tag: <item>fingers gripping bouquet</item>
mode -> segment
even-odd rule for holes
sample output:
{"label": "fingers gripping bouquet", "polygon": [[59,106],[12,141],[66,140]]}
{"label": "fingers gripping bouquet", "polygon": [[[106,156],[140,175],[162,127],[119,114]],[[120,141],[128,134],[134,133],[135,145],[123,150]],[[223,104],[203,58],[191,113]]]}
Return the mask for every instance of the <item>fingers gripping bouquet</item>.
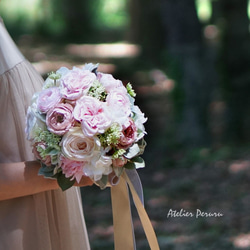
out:
{"label": "fingers gripping bouquet", "polygon": [[146,144],[143,138],[146,133],[143,125],[147,120],[144,116],[139,107],[135,105],[135,94],[130,83],[124,86],[120,80],[114,79],[112,75],[97,72],[98,65],[87,64],[82,68],[73,67],[71,70],[63,67],[54,73],[51,73],[45,81],[42,91],[33,95],[31,104],[28,109],[26,129],[27,138],[31,142],[34,155],[41,163],[39,174],[51,178],[56,178],[60,187],[65,190],[71,187],[76,182],[80,182],[83,175],[89,177],[102,188],[106,187],[108,183],[112,183],[110,176],[119,178],[125,168],[139,168],[144,167],[144,161],[140,156],[143,152]]}

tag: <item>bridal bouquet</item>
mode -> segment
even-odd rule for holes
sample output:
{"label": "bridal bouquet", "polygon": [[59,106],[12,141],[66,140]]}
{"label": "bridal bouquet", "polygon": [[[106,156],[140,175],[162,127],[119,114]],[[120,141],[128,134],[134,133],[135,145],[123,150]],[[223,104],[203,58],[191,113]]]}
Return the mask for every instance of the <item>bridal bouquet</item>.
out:
{"label": "bridal bouquet", "polygon": [[27,138],[31,143],[35,157],[41,162],[41,166],[39,174],[49,178],[56,178],[60,187],[65,190],[71,187],[76,181],[79,183],[83,175],[89,177],[102,188],[106,187],[109,182],[112,186],[112,180],[110,176],[114,178],[119,178],[125,168],[139,168],[144,167],[144,161],[140,156],[143,152],[146,144],[143,138],[146,133],[143,125],[147,120],[144,116],[139,107],[135,105],[135,93],[130,83],[125,87],[121,81],[114,79],[112,75],[99,72],[97,70],[98,65],[87,64],[82,68],[74,67],[70,69],[63,67],[56,71],[51,73],[45,81],[41,92],[35,93],[27,112],[26,129]]}

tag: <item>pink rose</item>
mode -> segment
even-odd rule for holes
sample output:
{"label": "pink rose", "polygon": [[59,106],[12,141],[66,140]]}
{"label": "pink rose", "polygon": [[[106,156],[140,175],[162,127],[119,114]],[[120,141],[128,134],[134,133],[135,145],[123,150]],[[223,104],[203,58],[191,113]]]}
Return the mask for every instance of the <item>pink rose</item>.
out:
{"label": "pink rose", "polygon": [[126,91],[126,88],[124,92],[124,89],[120,87],[118,88],[116,88],[109,92],[106,99],[107,105],[113,108],[115,108],[121,110],[128,116],[130,115],[131,111],[130,104],[130,100]]}
{"label": "pink rose", "polygon": [[118,158],[112,160],[112,165],[115,167],[122,167],[127,163],[127,159],[124,157],[122,156]]}
{"label": "pink rose", "polygon": [[123,83],[119,80],[114,79],[112,75],[111,74],[99,73],[98,71],[97,78],[101,84],[105,87],[106,91],[109,92],[115,88],[122,87],[126,90],[124,86],[123,87]]}
{"label": "pink rose", "polygon": [[61,97],[59,89],[60,88],[54,87],[46,89],[45,89],[40,92],[38,97],[37,100],[37,106],[38,110],[42,113],[46,113],[49,109],[53,108],[55,105],[61,101]]}
{"label": "pink rose", "polygon": [[71,100],[75,100],[81,97],[81,96],[84,92],[88,90],[91,85],[96,79],[96,75],[93,73],[87,70],[83,70],[78,68],[72,68],[74,69],[68,71],[65,75],[62,76],[61,81],[61,93],[64,98]]}
{"label": "pink rose", "polygon": [[121,134],[120,140],[119,141],[118,148],[121,148],[126,149],[130,147],[134,142],[137,136],[137,129],[135,125],[135,124],[131,118],[129,121],[130,125],[124,129],[123,130]]}
{"label": "pink rose", "polygon": [[76,179],[77,182],[79,183],[81,179],[84,174],[83,169],[86,162],[82,161],[77,161],[71,160],[67,158],[62,155],[60,157],[59,165],[62,169],[62,171],[66,178],[72,177],[71,180]]}
{"label": "pink rose", "polygon": [[80,122],[81,124],[82,130],[85,135],[90,137],[98,133],[104,133],[106,129],[110,126],[111,122],[107,115],[106,107],[104,102],[100,102],[100,101],[92,97],[87,96],[83,96],[81,99],[77,100],[76,105],[73,112],[74,118]]}
{"label": "pink rose", "polygon": [[40,147],[43,150],[47,149],[46,148],[46,143],[44,142],[37,142],[33,145],[33,149],[32,151],[36,159],[40,160],[43,163],[47,166],[50,166],[51,164],[51,156],[49,155],[47,155],[44,157],[41,156],[38,148]]}
{"label": "pink rose", "polygon": [[73,126],[74,120],[72,112],[73,112],[73,108],[70,104],[66,103],[62,103],[58,104],[53,108],[49,110],[46,116],[46,123],[49,131],[53,133],[58,135],[62,135],[64,134]]}

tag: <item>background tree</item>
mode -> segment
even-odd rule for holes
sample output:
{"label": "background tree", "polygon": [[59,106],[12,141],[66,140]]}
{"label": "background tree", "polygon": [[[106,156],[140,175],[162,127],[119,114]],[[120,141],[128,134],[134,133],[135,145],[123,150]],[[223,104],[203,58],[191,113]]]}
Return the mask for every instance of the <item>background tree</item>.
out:
{"label": "background tree", "polygon": [[[131,59],[116,60],[108,58],[109,62],[121,65],[119,72],[123,71],[124,76],[142,68],[148,70],[155,68],[161,68],[167,73],[168,77],[175,79],[175,87],[173,94],[178,127],[176,133],[178,141],[187,146],[200,146],[209,145],[210,133],[208,112],[212,94],[215,89],[219,92],[223,88],[223,97],[227,107],[227,130],[224,136],[232,142],[248,142],[250,135],[249,127],[250,123],[248,112],[250,107],[248,95],[250,88],[250,81],[249,66],[250,62],[249,31],[249,18],[247,14],[248,0],[217,0],[203,1],[212,4],[212,16],[208,24],[213,24],[215,29],[219,30],[221,35],[215,43],[211,44],[203,34],[210,30],[202,25],[197,15],[197,3],[203,3],[197,0],[161,0],[157,1],[145,0],[121,0],[118,5],[116,0],[98,0],[94,1],[86,0],[56,0],[52,1],[44,0],[34,0],[33,4],[27,7],[28,0],[14,1],[1,1],[1,6],[0,13],[13,37],[17,39],[22,34],[32,34],[28,38],[35,37],[43,43],[54,37],[53,44],[70,42],[89,43],[117,42],[126,39],[141,46],[142,52],[136,63],[131,63]],[[218,88],[218,78],[222,84]],[[215,72],[215,67],[220,70]]]}
{"label": "background tree", "polygon": [[128,0],[129,23],[128,34],[128,40],[133,43],[140,45],[142,48],[142,55],[141,59],[145,62],[144,65],[146,67],[156,67],[160,65],[161,52],[164,46],[164,38],[162,20],[159,14],[160,6],[158,1],[144,0]]}
{"label": "background tree", "polygon": [[181,116],[179,129],[177,133],[179,136],[178,140],[185,145],[191,147],[203,146],[208,145],[209,140],[208,123],[208,107],[213,86],[214,85],[212,77],[208,78],[208,72],[210,72],[211,64],[207,57],[207,50],[203,43],[202,28],[198,17],[194,0],[161,0],[161,14],[163,22],[166,41],[166,47],[169,57],[168,61],[174,60],[177,63],[173,64],[177,67],[175,70],[175,78],[179,79],[179,88],[182,93],[181,97]]}
{"label": "background tree", "polygon": [[239,1],[235,0],[221,0],[220,3],[221,13],[221,17],[223,17],[223,36],[221,52],[221,63],[223,63],[223,84],[226,101],[228,104],[228,127],[227,136],[230,140],[230,142],[249,142],[250,136],[250,118],[249,114],[250,108],[250,100],[249,96],[250,90],[250,52],[249,21],[247,13],[248,0],[243,0]]}
{"label": "background tree", "polygon": [[71,40],[76,41],[84,41],[89,40],[90,36],[91,38],[93,28],[91,20],[95,18],[92,15],[92,11],[91,5],[89,0],[64,0],[60,1],[56,1],[52,2],[53,10],[53,12],[58,14],[60,9],[61,9],[61,11],[60,15],[65,27],[64,28],[64,36]]}

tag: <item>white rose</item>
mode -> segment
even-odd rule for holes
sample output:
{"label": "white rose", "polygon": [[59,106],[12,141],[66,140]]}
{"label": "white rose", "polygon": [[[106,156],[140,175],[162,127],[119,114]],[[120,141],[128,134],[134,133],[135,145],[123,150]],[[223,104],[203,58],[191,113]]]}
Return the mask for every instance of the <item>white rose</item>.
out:
{"label": "white rose", "polygon": [[146,119],[144,113],[142,113],[139,107],[135,105],[132,108],[132,113],[133,111],[134,115],[133,119],[136,126],[139,131],[137,132],[139,132],[137,137],[137,141],[141,139],[144,135],[145,134],[146,134],[145,128],[143,124],[147,121],[147,117]]}
{"label": "white rose", "polygon": [[26,123],[25,132],[28,140],[33,140],[35,135],[34,134],[36,128],[41,128],[42,130],[46,130],[45,117],[38,112],[37,107],[37,102],[36,104],[37,98],[39,93],[35,93],[32,98],[32,102],[31,106],[29,106],[27,110]]}
{"label": "white rose", "polygon": [[104,151],[102,150],[100,151],[96,151],[93,157],[89,163],[88,165],[85,165],[83,170],[85,175],[90,177],[91,178],[95,181],[97,181],[101,179],[102,177],[102,175],[107,175],[111,173],[112,171],[112,166],[111,168],[112,162],[112,157],[108,156],[106,156]]}
{"label": "white rose", "polygon": [[87,161],[91,159],[94,155],[94,152],[100,150],[100,142],[98,138],[96,137],[86,137],[83,133],[81,128],[79,127],[74,127],[69,130],[63,137],[61,143],[62,149],[62,153],[67,157],[72,160],[79,161]]}

